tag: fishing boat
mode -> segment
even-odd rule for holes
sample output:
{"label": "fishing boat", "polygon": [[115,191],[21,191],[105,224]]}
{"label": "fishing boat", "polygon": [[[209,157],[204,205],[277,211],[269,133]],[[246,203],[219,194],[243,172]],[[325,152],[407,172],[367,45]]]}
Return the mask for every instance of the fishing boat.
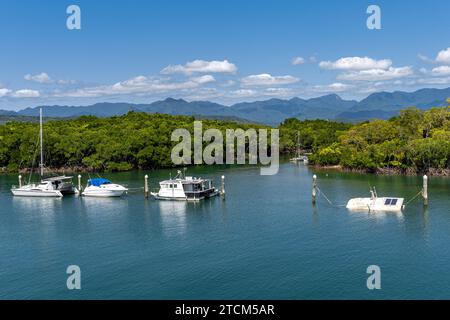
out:
{"label": "fishing boat", "polygon": [[[29,183],[23,186],[20,184],[18,188],[14,186],[10,189],[14,196],[35,197],[62,197],[63,193],[58,188],[56,181],[43,180],[44,168],[43,145],[43,128],[42,113],[42,109],[40,109],[40,131],[39,135],[40,147],[40,165],[39,163],[41,182],[36,184]],[[32,171],[30,175],[31,178]]]}
{"label": "fishing boat", "polygon": [[110,180],[102,178],[94,178],[88,180],[87,186],[82,193],[83,196],[94,197],[119,197],[129,190],[121,185],[112,183]]}
{"label": "fishing boat", "polygon": [[180,170],[176,177],[172,179],[162,181],[159,183],[160,187],[159,191],[156,193],[150,193],[154,198],[158,200],[199,201],[208,198],[216,196],[221,193],[214,187],[211,179],[206,179],[189,176],[183,176]]}
{"label": "fishing boat", "polygon": [[378,197],[377,193],[375,188],[370,189],[371,197],[365,198],[354,198],[349,200],[346,206],[346,208],[350,210],[365,211],[376,211],[397,212],[401,211],[404,207],[404,198],[392,197]]}

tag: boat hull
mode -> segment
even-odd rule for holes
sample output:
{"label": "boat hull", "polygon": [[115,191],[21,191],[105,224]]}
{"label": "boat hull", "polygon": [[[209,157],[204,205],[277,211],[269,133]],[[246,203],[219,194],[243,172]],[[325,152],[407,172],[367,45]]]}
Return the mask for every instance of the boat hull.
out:
{"label": "boat hull", "polygon": [[[399,212],[403,210],[403,206],[404,198],[391,198],[383,197],[381,198],[358,198],[350,199],[345,207],[350,210],[361,211],[373,211],[394,212]],[[391,200],[395,200],[395,204],[392,202],[391,204]]]}
{"label": "boat hull", "polygon": [[62,197],[63,195],[60,191],[56,190],[29,190],[11,189],[11,193],[12,192],[14,196],[29,197]]}
{"label": "boat hull", "polygon": [[118,197],[122,196],[125,192],[125,190],[97,190],[95,191],[86,191],[82,193],[83,196],[90,197]]}
{"label": "boat hull", "polygon": [[204,200],[205,198],[209,198],[214,197],[219,195],[220,193],[219,191],[215,190],[215,191],[197,196],[190,196],[178,197],[162,196],[157,193],[151,193],[152,196],[157,200],[176,201],[190,201],[194,202]]}

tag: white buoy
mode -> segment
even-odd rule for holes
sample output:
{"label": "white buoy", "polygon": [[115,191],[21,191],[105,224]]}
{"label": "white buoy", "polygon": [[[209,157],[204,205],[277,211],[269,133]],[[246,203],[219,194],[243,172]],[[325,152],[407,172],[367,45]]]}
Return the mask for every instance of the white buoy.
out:
{"label": "white buoy", "polygon": [[428,206],[428,179],[427,175],[424,175],[423,178],[423,187],[422,192],[423,202],[424,206]]}
{"label": "white buoy", "polygon": [[148,175],[145,175],[144,188],[144,194],[145,198],[148,198],[149,194],[148,181]]}
{"label": "white buoy", "polygon": [[313,177],[312,192],[312,202],[314,206],[316,203],[317,187],[317,177],[314,173]]}
{"label": "white buoy", "polygon": [[18,176],[19,184],[19,188],[23,187],[22,186],[22,176],[20,175]]}

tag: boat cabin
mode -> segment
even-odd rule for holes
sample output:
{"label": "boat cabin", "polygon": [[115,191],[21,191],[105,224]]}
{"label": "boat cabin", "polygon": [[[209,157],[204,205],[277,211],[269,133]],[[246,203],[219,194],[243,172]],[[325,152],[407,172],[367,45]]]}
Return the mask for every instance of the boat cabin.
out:
{"label": "boat cabin", "polygon": [[174,179],[164,180],[159,183],[160,189],[158,193],[151,193],[155,198],[161,200],[176,200],[197,201],[206,198],[218,195],[219,193],[217,189],[212,185],[212,180],[199,178],[188,176],[183,178],[179,175]]}

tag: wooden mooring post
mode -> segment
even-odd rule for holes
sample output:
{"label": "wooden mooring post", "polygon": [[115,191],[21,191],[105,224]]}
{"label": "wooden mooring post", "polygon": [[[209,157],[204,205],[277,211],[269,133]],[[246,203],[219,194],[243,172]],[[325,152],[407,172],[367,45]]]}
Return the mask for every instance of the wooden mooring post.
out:
{"label": "wooden mooring post", "polygon": [[422,190],[423,204],[424,206],[428,206],[429,201],[428,200],[428,179],[427,175],[424,175],[423,178],[423,186]]}
{"label": "wooden mooring post", "polygon": [[148,175],[145,175],[144,180],[145,180],[144,183],[144,195],[146,199],[149,197],[149,192],[148,179]]}
{"label": "wooden mooring post", "polygon": [[78,175],[78,195],[81,196],[82,191],[82,187],[81,180],[82,176],[80,175]]}
{"label": "wooden mooring post", "polygon": [[317,177],[314,173],[313,177],[312,188],[312,204],[314,205],[316,204],[317,188]]}
{"label": "wooden mooring post", "polygon": [[222,199],[225,199],[225,177],[223,174],[221,177],[221,195]]}

